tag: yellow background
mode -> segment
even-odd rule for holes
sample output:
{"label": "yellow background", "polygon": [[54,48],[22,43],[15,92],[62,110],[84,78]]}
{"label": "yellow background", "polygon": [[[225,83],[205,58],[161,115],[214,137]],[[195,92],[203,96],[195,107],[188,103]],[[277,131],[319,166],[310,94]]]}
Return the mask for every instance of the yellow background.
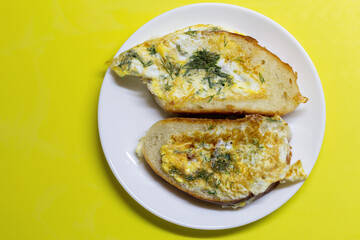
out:
{"label": "yellow background", "polygon": [[122,0],[5,1],[1,4],[0,13],[1,30],[0,47],[1,80],[0,91],[1,112],[0,117],[0,149],[1,155],[0,178],[0,239],[176,239],[199,238],[238,239],[360,239],[360,202],[359,198],[360,166],[359,121],[360,91],[360,2],[356,0],[330,0],[262,1],[248,0],[227,2],[255,10],[271,18],[283,26],[301,43],[312,59],[319,73],[325,93],[327,116],[326,130],[322,149],[316,164],[309,178],[297,194],[282,207],[270,215],[250,225],[229,230],[213,231],[192,230],[171,224],[149,213],[134,201],[122,188],[110,171],[102,152],[97,131],[97,102],[102,79],[107,68],[104,62],[112,57],[129,36],[146,22],[164,12],[183,5],[194,3],[194,1]]}

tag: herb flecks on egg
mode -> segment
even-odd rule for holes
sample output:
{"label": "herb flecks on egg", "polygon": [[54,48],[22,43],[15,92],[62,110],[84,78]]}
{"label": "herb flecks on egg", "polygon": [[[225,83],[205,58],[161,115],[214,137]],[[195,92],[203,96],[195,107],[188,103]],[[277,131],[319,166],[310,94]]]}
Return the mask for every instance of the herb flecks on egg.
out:
{"label": "herb flecks on egg", "polygon": [[247,68],[247,59],[241,48],[237,45],[227,36],[228,32],[223,31],[218,27],[213,26],[194,29],[189,28],[172,33],[160,38],[147,41],[121,54],[118,58],[115,70],[120,76],[131,75],[142,77],[151,92],[159,98],[171,105],[175,104],[179,108],[187,102],[210,102],[214,99],[219,100],[240,100],[243,98],[260,98],[264,96],[264,92],[261,87],[264,83],[264,79],[259,73]]}
{"label": "herb flecks on egg", "polygon": [[201,191],[205,194],[209,194],[217,197],[232,199],[238,199],[250,195],[256,195],[265,191],[273,183],[287,179],[293,181],[305,179],[305,175],[301,165],[288,165],[287,160],[287,156],[290,150],[286,132],[278,128],[278,124],[283,121],[277,117],[272,118],[264,118],[261,122],[253,124],[254,126],[225,127],[220,125],[209,125],[205,131],[193,131],[171,136],[170,140],[161,147],[161,167],[163,171],[171,176],[178,182],[185,185],[191,190],[197,189]]}

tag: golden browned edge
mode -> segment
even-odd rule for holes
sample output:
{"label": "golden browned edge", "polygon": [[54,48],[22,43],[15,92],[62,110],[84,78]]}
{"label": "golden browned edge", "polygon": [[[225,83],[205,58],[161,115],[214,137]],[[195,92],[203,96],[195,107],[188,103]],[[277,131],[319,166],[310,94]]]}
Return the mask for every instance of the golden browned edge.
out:
{"label": "golden browned edge", "polygon": [[169,105],[164,104],[157,96],[153,95],[153,96],[155,100],[158,104],[164,111],[176,114],[185,114],[202,115],[200,114],[209,115],[223,115],[228,116],[232,115],[237,116],[242,116],[246,114],[259,114],[272,117],[276,115],[282,116],[290,112],[287,111],[267,111],[267,112],[256,110],[258,111],[246,110],[248,111],[242,110],[236,110],[234,106],[230,104],[225,106],[225,108],[213,109],[209,110],[203,109],[194,109],[182,110],[181,108],[177,108]]}
{"label": "golden browned edge", "polygon": [[[262,193],[254,196],[251,192],[247,197],[231,201],[219,201],[206,199],[198,195],[183,187],[178,183],[174,180],[169,177],[163,172],[157,170],[155,166],[152,165],[151,161],[147,158],[147,154],[143,151],[144,158],[153,171],[159,176],[167,182],[178,189],[188,194],[197,199],[216,204],[225,205],[229,205],[236,204],[247,200],[255,196],[254,200],[266,194],[276,188],[280,181],[273,183],[268,187],[266,191]],[[263,118],[261,115],[255,114],[247,115],[243,118],[239,119],[216,119],[194,118],[185,118],[177,117],[160,120],[159,123],[164,124],[171,122],[179,122],[191,124],[192,123],[223,124],[236,123],[240,123],[248,119],[259,120]],[[287,157],[287,164],[289,165],[292,154],[291,151]]]}
{"label": "golden browned edge", "polygon": [[[227,124],[231,123],[232,124],[237,123],[241,123],[245,121],[252,120],[262,120],[263,118],[263,116],[259,114],[249,114],[242,118],[236,119],[218,119],[198,118],[191,118],[175,117],[162,120],[158,121],[161,123],[174,122],[193,123],[201,123],[214,124],[212,123],[219,124]],[[285,122],[284,122],[284,123],[288,124]]]}
{"label": "golden browned edge", "polygon": [[259,194],[254,197],[254,201],[255,200],[263,196],[271,191],[277,187],[280,183],[278,180],[277,182],[275,182],[269,185],[269,186],[264,192]]}
{"label": "golden browned edge", "polygon": [[232,110],[232,108],[216,109],[207,110],[205,109],[194,109],[183,110],[176,108],[169,107],[163,106],[163,109],[168,112],[179,114],[207,114],[212,115],[210,114],[219,115],[235,115],[237,116],[247,114],[259,114],[267,116],[273,116],[278,115],[282,116],[290,112],[287,111],[268,111],[266,112],[257,110],[259,111],[246,110],[248,111],[242,110]]}

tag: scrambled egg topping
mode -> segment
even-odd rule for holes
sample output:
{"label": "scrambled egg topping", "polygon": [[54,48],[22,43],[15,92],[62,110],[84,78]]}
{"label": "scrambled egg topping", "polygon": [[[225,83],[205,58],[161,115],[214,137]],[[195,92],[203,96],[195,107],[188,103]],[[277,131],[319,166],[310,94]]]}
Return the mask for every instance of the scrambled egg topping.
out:
{"label": "scrambled egg topping", "polygon": [[300,161],[292,165],[288,164],[287,159],[290,152],[290,148],[287,137],[286,124],[278,117],[274,118],[265,118],[258,123],[250,126],[245,123],[238,127],[232,127],[220,125],[210,125],[206,131],[200,131],[188,132],[178,135],[173,135],[167,144],[163,145],[161,149],[162,162],[161,165],[163,171],[171,176],[180,183],[186,185],[191,191],[197,191],[230,201],[257,195],[265,191],[273,182],[289,180],[292,181],[304,180],[306,177]]}
{"label": "scrambled egg topping", "polygon": [[116,72],[121,76],[130,75],[142,77],[152,93],[169,104],[180,107],[187,102],[203,101],[210,102],[214,99],[221,100],[227,99],[236,100],[240,100],[243,98],[260,98],[265,96],[265,91],[263,87],[265,80],[258,69],[251,68],[248,59],[240,45],[233,41],[229,31],[224,31],[219,27],[211,25],[197,25],[192,27],[174,32],[163,37],[145,42],[119,55],[111,67]]}

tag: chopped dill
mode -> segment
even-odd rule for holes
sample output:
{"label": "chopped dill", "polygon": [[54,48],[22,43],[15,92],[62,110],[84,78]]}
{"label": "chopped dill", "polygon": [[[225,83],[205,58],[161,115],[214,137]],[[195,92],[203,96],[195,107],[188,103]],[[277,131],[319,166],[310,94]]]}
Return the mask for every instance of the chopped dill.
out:
{"label": "chopped dill", "polygon": [[210,78],[211,77],[207,77],[203,78],[206,79],[208,83],[210,89],[211,88],[213,87],[213,83]]}
{"label": "chopped dill", "polygon": [[191,175],[184,175],[184,177],[187,181],[191,181],[195,180],[195,177]]}
{"label": "chopped dill", "polygon": [[208,130],[211,130],[215,128],[215,125],[211,124],[208,128]]}
{"label": "chopped dill", "polygon": [[216,53],[208,51],[209,50],[204,49],[194,52],[190,57],[190,61],[183,66],[187,69],[187,72],[191,70],[198,70],[203,69],[207,71],[215,72],[215,69],[219,68],[220,70],[220,67],[216,65],[216,64],[220,58],[220,55]]}
{"label": "chopped dill", "polygon": [[187,52],[182,50],[180,45],[177,44],[176,47],[177,51],[182,55],[187,54]]}
{"label": "chopped dill", "polygon": [[145,63],[142,61],[141,62],[143,66],[144,67],[148,67],[152,65],[153,63],[150,59],[149,61]]}
{"label": "chopped dill", "polygon": [[168,172],[171,173],[180,174],[179,170],[175,168],[172,169]]}
{"label": "chopped dill", "polygon": [[254,138],[250,140],[252,141],[252,143],[257,146],[259,145],[259,143],[258,139]]}
{"label": "chopped dill", "polygon": [[211,95],[209,98],[208,103],[213,99],[215,95]]}
{"label": "chopped dill", "polygon": [[221,184],[221,180],[220,179],[216,179],[214,182],[214,187],[217,188],[219,188],[217,187]]}
{"label": "chopped dill", "polygon": [[258,150],[260,150],[264,148],[264,146],[262,145],[260,145],[260,143],[258,139],[254,138],[251,140],[251,143],[258,148]]}
{"label": "chopped dill", "polygon": [[198,170],[195,175],[195,178],[199,178],[203,179],[207,182],[209,179],[213,174],[214,173],[209,173],[205,170]]}
{"label": "chopped dill", "polygon": [[233,172],[236,174],[240,174],[240,169],[236,166],[233,167]]}
{"label": "chopped dill", "polygon": [[201,152],[200,151],[200,156],[203,157],[203,158],[205,162],[209,162],[210,160],[206,155]]}
{"label": "chopped dill", "polygon": [[155,55],[157,52],[155,46],[156,45],[153,45],[148,48],[146,49],[149,51],[150,55]]}
{"label": "chopped dill", "polygon": [[128,71],[130,67],[132,62],[131,60],[133,59],[137,59],[143,66],[144,67],[148,67],[152,65],[154,63],[150,60],[147,62],[145,62],[142,58],[137,52],[133,50],[129,50],[124,56],[122,60],[118,66],[122,69],[120,70],[124,70],[123,66],[127,66]]}
{"label": "chopped dill", "polygon": [[262,84],[263,82],[264,84],[265,80],[261,73],[259,71],[259,78]]}
{"label": "chopped dill", "polygon": [[227,171],[230,166],[232,161],[230,153],[224,153],[226,154],[218,153],[218,151],[215,151],[212,155],[212,163],[211,165],[212,169],[213,169],[218,172],[227,172]]}
{"label": "chopped dill", "polygon": [[[185,71],[184,76],[185,76],[192,70],[205,70],[206,74],[203,80],[208,84],[209,88],[213,88],[216,85],[220,85],[224,87],[226,82],[230,86],[233,84],[231,76],[221,71],[221,66],[220,68],[217,64],[220,58],[220,55],[216,53],[203,49],[195,52],[190,56],[189,61],[182,67],[187,70]],[[216,77],[222,78],[216,82],[215,80]],[[212,97],[210,100],[211,101]]]}
{"label": "chopped dill", "polygon": [[161,58],[162,65],[165,70],[168,74],[172,80],[174,80],[173,75],[178,76],[180,72],[180,67],[179,67],[171,62],[169,57],[167,55],[165,60],[165,58]]}
{"label": "chopped dill", "polygon": [[275,122],[282,123],[280,122],[282,121],[278,120],[268,117],[266,117],[266,121],[267,120],[271,122]]}
{"label": "chopped dill", "polygon": [[221,28],[217,26],[215,26],[211,28],[211,31],[217,31],[221,30]]}
{"label": "chopped dill", "polygon": [[171,85],[167,82],[165,85],[165,91],[170,91],[173,86],[174,85]]}
{"label": "chopped dill", "polygon": [[224,35],[224,47],[226,47],[228,43],[228,41],[226,39],[226,35]]}
{"label": "chopped dill", "polygon": [[196,37],[197,33],[197,31],[193,30],[192,31],[190,27],[187,32],[184,33],[192,37]]}
{"label": "chopped dill", "polygon": [[[174,174],[178,175],[182,177],[186,180],[189,181],[193,181],[197,179],[202,179],[208,182],[213,175],[215,173],[210,173],[205,170],[197,170],[194,174],[190,175],[185,174],[177,168],[173,167],[169,172],[169,174]],[[213,182],[212,180],[211,182]]]}
{"label": "chopped dill", "polygon": [[216,190],[210,190],[209,189],[208,194],[212,195],[216,195],[217,194]]}
{"label": "chopped dill", "polygon": [[133,50],[129,50],[129,51],[125,53],[121,61],[118,65],[118,67],[122,70],[124,70],[124,68],[126,65],[128,70],[129,70],[132,62],[131,60],[134,58],[140,58],[140,57],[137,52]]}

